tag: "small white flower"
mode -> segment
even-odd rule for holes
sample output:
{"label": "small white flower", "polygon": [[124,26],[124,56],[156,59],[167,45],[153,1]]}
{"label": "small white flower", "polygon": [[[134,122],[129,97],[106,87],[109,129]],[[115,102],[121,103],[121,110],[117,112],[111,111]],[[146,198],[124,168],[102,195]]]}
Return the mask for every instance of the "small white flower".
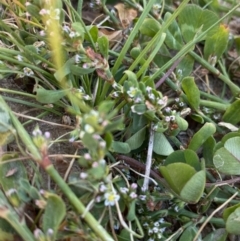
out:
{"label": "small white flower", "polygon": [[179,102],[181,100],[179,98],[175,98],[175,102]]}
{"label": "small white flower", "polygon": [[115,98],[119,97],[119,93],[117,92],[113,92],[112,95],[113,98]]}
{"label": "small white flower", "polygon": [[137,188],[137,184],[136,183],[132,183],[131,186],[132,189],[136,189]]}
{"label": "small white flower", "polygon": [[87,173],[83,172],[80,173],[80,178],[82,179],[86,179],[88,175]]}
{"label": "small white flower", "polygon": [[105,206],[113,206],[115,205],[115,201],[116,203],[120,198],[120,196],[115,192],[109,192],[104,194],[105,202],[104,201]]}
{"label": "small white flower", "polygon": [[180,107],[183,107],[184,105],[183,101],[182,103],[181,101],[179,104]]}
{"label": "small white flower", "polygon": [[156,227],[153,227],[152,231],[155,233],[158,233],[159,231],[160,230]]}
{"label": "small white flower", "polygon": [[106,185],[102,184],[101,184],[99,188],[100,193],[101,192],[105,192],[107,189]]}
{"label": "small white flower", "polygon": [[143,223],[142,227],[143,226],[144,227],[148,227],[149,225],[147,222]]}
{"label": "small white flower", "polygon": [[39,32],[40,36],[45,36],[46,34],[44,30],[42,30]]}
{"label": "small white flower", "polygon": [[171,112],[171,108],[170,107],[166,107],[164,110],[166,111],[164,112],[170,113]]}
{"label": "small white flower", "polygon": [[41,136],[42,135],[42,131],[40,129],[36,128],[37,129],[33,130],[32,135],[35,136],[39,136],[40,135]]}
{"label": "small white flower", "polygon": [[130,190],[126,187],[120,187],[120,192],[124,194],[125,194]]}
{"label": "small white flower", "polygon": [[25,6],[27,6],[31,5],[31,3],[27,1],[25,4]]}
{"label": "small white flower", "polygon": [[39,13],[41,15],[47,15],[51,12],[49,10],[45,9],[41,9]]}
{"label": "small white flower", "polygon": [[171,115],[170,118],[171,121],[174,121],[175,120],[175,116],[173,115]]}
{"label": "small white flower", "polygon": [[147,93],[151,93],[152,89],[152,87],[148,86],[146,88]]}
{"label": "small white flower", "polygon": [[80,55],[76,54],[74,60],[75,58],[75,63],[80,63],[81,62],[81,58],[82,58]]}
{"label": "small white flower", "polygon": [[27,76],[33,76],[34,74],[34,73],[30,68],[26,67],[25,68],[24,66],[23,71],[26,77]]}
{"label": "small white flower", "polygon": [[94,129],[91,125],[87,124],[84,126],[84,130],[88,133],[90,134],[94,132]]}
{"label": "small white flower", "polygon": [[140,200],[145,201],[146,199],[146,195],[140,195],[139,198]]}
{"label": "small white flower", "polygon": [[16,57],[18,61],[22,62],[23,60],[23,56],[19,55],[16,56]]}
{"label": "small white flower", "polygon": [[151,93],[148,95],[149,99],[154,100],[155,98],[154,94],[152,93]]}
{"label": "small white flower", "polygon": [[91,160],[91,155],[89,153],[85,153],[84,156],[85,159],[87,160]]}
{"label": "small white flower", "polygon": [[113,88],[116,89],[117,89],[118,85],[117,82],[114,81],[114,83],[112,85]]}
{"label": "small white flower", "polygon": [[138,90],[137,88],[131,87],[130,88],[127,92],[127,93],[129,96],[130,97],[134,97],[136,94]]}
{"label": "small white flower", "polygon": [[165,119],[166,122],[170,122],[171,119],[170,116],[166,116]]}
{"label": "small white flower", "polygon": [[69,27],[70,26],[64,25],[62,28],[64,32],[69,33],[71,31]]}
{"label": "small white flower", "polygon": [[99,166],[99,163],[95,161],[95,162],[92,163],[92,168],[95,168]]}
{"label": "small white flower", "polygon": [[44,135],[46,139],[49,139],[51,135],[50,132],[45,132]]}
{"label": "small white flower", "polygon": [[69,37],[72,38],[74,38],[76,35],[76,33],[72,31],[69,33]]}
{"label": "small white flower", "polygon": [[129,196],[133,199],[137,198],[137,194],[135,192],[131,192]]}
{"label": "small white flower", "polygon": [[154,226],[157,227],[159,227],[160,223],[159,225],[159,222],[154,222]]}

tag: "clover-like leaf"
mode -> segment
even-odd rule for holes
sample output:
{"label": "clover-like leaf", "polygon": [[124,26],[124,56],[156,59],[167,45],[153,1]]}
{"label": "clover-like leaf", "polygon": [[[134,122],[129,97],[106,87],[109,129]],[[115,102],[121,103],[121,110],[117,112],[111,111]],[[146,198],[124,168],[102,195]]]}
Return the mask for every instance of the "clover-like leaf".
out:
{"label": "clover-like leaf", "polygon": [[240,137],[234,137],[229,139],[224,143],[224,147],[219,148],[215,153],[213,158],[213,162],[216,168],[221,172],[225,174],[234,175],[240,175]]}

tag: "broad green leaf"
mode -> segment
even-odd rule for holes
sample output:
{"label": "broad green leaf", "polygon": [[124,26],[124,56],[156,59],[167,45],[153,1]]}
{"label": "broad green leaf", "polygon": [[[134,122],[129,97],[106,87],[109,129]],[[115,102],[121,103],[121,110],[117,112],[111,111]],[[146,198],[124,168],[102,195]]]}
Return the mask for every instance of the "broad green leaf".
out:
{"label": "broad green leaf", "polygon": [[240,113],[239,115],[240,109],[240,99],[237,100],[230,105],[225,112],[223,116],[223,121],[226,122],[230,123],[234,125],[239,123],[240,121]]}
{"label": "broad green leaf", "polygon": [[138,85],[138,83],[136,74],[129,70],[127,70],[123,72],[127,75],[128,78],[128,81],[134,85],[136,88]]}
{"label": "broad green leaf", "polygon": [[204,57],[205,59],[210,61],[211,56],[212,57],[216,57],[216,61],[219,60],[219,59],[226,50],[228,44],[229,36],[229,31],[224,25],[220,25],[217,31],[212,35],[207,37],[205,42],[204,49]]}
{"label": "broad green leaf", "polygon": [[222,228],[220,229],[218,229],[213,231],[204,238],[203,241],[226,241],[226,239],[228,235],[228,232],[227,234],[226,229]]}
{"label": "broad green leaf", "polygon": [[144,141],[146,136],[145,137],[146,133],[146,125],[145,127],[141,129],[133,135],[127,140],[126,139],[126,144],[127,142],[131,150],[134,150],[138,148],[142,145]]}
{"label": "broad green leaf", "polygon": [[145,104],[136,104],[132,106],[131,107],[132,112],[137,114],[140,115],[144,114],[147,110],[147,108]]}
{"label": "broad green leaf", "polygon": [[166,156],[170,155],[174,150],[173,149],[171,145],[163,133],[157,132],[155,132],[154,135],[154,141],[153,150],[156,154]]}
{"label": "broad green leaf", "polygon": [[200,171],[201,169],[201,167],[198,156],[197,155],[194,151],[187,149],[185,150],[179,150],[175,151],[169,155],[166,159],[165,163],[164,164],[165,166],[171,164],[171,163],[175,163],[179,162],[188,164],[193,167],[194,167],[196,171]]}
{"label": "broad green leaf", "polygon": [[128,221],[132,221],[136,219],[136,200],[135,200],[131,202],[129,206],[128,214],[127,215],[127,219]]}
{"label": "broad green leaf", "polygon": [[[188,4],[179,15],[178,20],[183,36],[186,42],[190,42],[191,41],[198,35],[206,30],[218,21],[218,16],[213,12],[209,10],[200,8],[199,6],[191,4]],[[215,33],[215,32],[217,28],[216,26],[215,28],[208,32],[207,35],[209,36]]]}
{"label": "broad green leaf", "polygon": [[54,103],[58,101],[65,96],[66,96],[67,92],[67,90],[47,90],[41,87],[36,89],[36,100],[41,103],[47,104],[52,103]]}
{"label": "broad green leaf", "polygon": [[146,18],[143,22],[143,23],[139,29],[141,33],[141,34],[146,35],[150,37],[154,37],[155,34],[159,31],[161,27],[160,23],[155,20],[156,19]]}
{"label": "broad green leaf", "polygon": [[196,84],[193,77],[185,77],[182,81],[182,85],[181,83],[182,88],[186,95],[190,106],[196,110],[199,108],[200,98],[200,92],[197,85]]}
{"label": "broad green leaf", "polygon": [[205,162],[207,167],[213,167],[213,160],[214,150],[216,143],[215,139],[211,136],[203,143],[203,151],[202,151]]}
{"label": "broad green leaf", "polygon": [[[95,42],[93,43],[96,43],[98,39],[98,30],[97,26],[93,25],[89,26],[87,26],[88,31],[91,36],[93,41]],[[85,39],[89,41],[90,41],[88,34],[85,34]]]}
{"label": "broad green leaf", "polygon": [[206,175],[204,170],[198,172],[189,179],[181,191],[180,196],[185,200],[188,202],[193,203],[197,203],[201,197],[203,193],[205,186],[206,179]]}
{"label": "broad green leaf", "polygon": [[[12,205],[18,207],[21,203],[17,194],[17,190],[19,187],[19,178],[23,178],[27,179],[27,175],[26,170],[22,162],[17,161],[13,162],[7,162],[7,161],[17,157],[17,155],[15,154],[5,154],[1,156],[0,171],[0,183],[2,188],[7,195],[8,198]],[[8,193],[12,193],[10,194],[8,194]]]}
{"label": "broad green leaf", "polygon": [[229,139],[225,142],[224,146],[236,159],[240,161],[240,137],[234,137],[230,139]]}
{"label": "broad green leaf", "polygon": [[42,223],[43,231],[44,231],[46,235],[49,229],[50,229],[53,231],[52,240],[55,240],[56,238],[57,232],[62,221],[66,213],[66,208],[64,203],[61,197],[60,197],[55,194],[49,193],[48,192],[47,203],[42,219]]}
{"label": "broad green leaf", "polygon": [[125,154],[130,153],[131,150],[128,143],[125,143],[117,141],[113,141],[112,144],[111,148],[113,152]]}
{"label": "broad green leaf", "polygon": [[175,74],[179,75],[183,78],[188,76],[192,73],[194,65],[194,59],[189,55],[185,55],[176,68]]}
{"label": "broad green leaf", "polygon": [[105,100],[107,101],[103,101],[99,104],[98,109],[99,112],[102,113],[106,114],[110,112],[114,106],[114,102],[113,101]]}
{"label": "broad green leaf", "polygon": [[[182,36],[181,32],[177,23],[174,19],[168,28],[166,32],[166,37],[165,42],[168,47],[175,50],[180,50],[184,43],[183,44]],[[168,12],[167,12],[164,17],[164,22],[165,22],[170,18],[172,14]]]}
{"label": "broad green leaf", "polygon": [[240,208],[240,203],[239,203],[237,204],[236,204],[227,208],[224,209],[223,216],[224,221],[227,222],[227,220],[231,213],[232,213],[238,208]]}
{"label": "broad green leaf", "polygon": [[213,160],[213,162],[216,168],[222,173],[230,175],[240,175],[240,161],[238,160],[234,157],[232,155],[225,147],[221,147],[223,148],[218,149],[214,155]]}
{"label": "broad green leaf", "polygon": [[178,114],[174,117],[176,117],[176,122],[178,126],[179,130],[183,131],[187,130],[188,126],[188,122]]}
{"label": "broad green leaf", "polygon": [[179,240],[180,241],[192,241],[194,238],[197,232],[197,228],[194,226],[190,226],[186,228],[186,229],[182,234]]}
{"label": "broad green leaf", "polygon": [[227,219],[226,226],[226,230],[231,234],[240,235],[240,228],[239,230],[240,222],[240,207],[237,208],[231,213]]}
{"label": "broad green leaf", "polygon": [[97,41],[98,42],[98,46],[101,53],[105,59],[108,59],[109,41],[108,38],[105,36],[101,36],[103,37],[99,37]]}
{"label": "broad green leaf", "polygon": [[194,135],[191,140],[189,144],[188,149],[190,149],[194,151],[197,151],[203,144],[206,140],[216,132],[216,128],[214,124],[210,123],[205,123],[203,127],[196,133]]}
{"label": "broad green leaf", "polygon": [[71,22],[71,26],[80,36],[84,36],[85,32],[84,28],[81,23],[82,22],[73,22],[72,24]]}
{"label": "broad green leaf", "polygon": [[0,133],[4,133],[8,131],[9,131],[10,127],[11,127],[10,124],[10,117],[7,111],[3,109],[0,106]]}
{"label": "broad green leaf", "polygon": [[166,166],[162,166],[160,167],[160,171],[162,175],[172,189],[178,194],[180,194],[182,190],[188,181],[195,175],[196,171],[194,168],[187,164],[183,163],[174,163]]}

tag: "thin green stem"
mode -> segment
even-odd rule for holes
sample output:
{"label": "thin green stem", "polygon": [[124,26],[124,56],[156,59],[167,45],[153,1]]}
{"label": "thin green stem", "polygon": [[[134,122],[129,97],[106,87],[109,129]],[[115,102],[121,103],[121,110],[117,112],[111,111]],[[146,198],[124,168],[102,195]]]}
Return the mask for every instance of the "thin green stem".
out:
{"label": "thin green stem", "polygon": [[226,111],[226,109],[231,105],[229,104],[224,104],[216,102],[205,100],[200,100],[200,105],[203,106],[212,108],[222,111]]}
{"label": "thin green stem", "polygon": [[220,73],[220,71],[213,66],[209,64],[209,63],[194,52],[192,51],[190,51],[190,55],[199,63],[207,69],[212,73],[214,74],[226,84],[228,85],[234,96],[238,95],[240,92],[240,88],[236,85],[226,76]]}

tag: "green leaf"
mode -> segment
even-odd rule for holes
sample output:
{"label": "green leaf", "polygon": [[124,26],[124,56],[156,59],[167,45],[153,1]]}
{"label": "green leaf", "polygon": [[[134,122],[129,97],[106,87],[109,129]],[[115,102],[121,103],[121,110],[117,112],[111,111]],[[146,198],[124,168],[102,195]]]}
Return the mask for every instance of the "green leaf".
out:
{"label": "green leaf", "polygon": [[27,179],[27,175],[26,170],[22,162],[17,161],[13,162],[7,162],[7,161],[17,157],[17,155],[15,154],[3,154],[1,158],[0,169],[0,182],[1,186],[5,193],[13,193],[8,195],[7,196],[12,205],[18,207],[21,203],[18,196],[17,191],[19,187],[19,179],[22,178]]}
{"label": "green leaf", "polygon": [[230,139],[229,139],[225,142],[224,147],[221,148],[216,151],[213,158],[213,162],[216,168],[221,172],[225,174],[234,175],[239,175],[240,173],[240,137],[234,137]]}
{"label": "green leaf", "polygon": [[191,74],[193,70],[194,64],[194,60],[191,56],[187,54],[188,55],[185,55],[176,68],[176,69],[175,73],[180,75],[180,73],[182,78],[189,76],[190,74],[191,76]]}
{"label": "green leaf", "polygon": [[205,170],[204,170],[197,172],[195,175],[190,178],[181,191],[180,196],[185,200],[188,202],[193,203],[197,203],[201,197],[203,193],[205,187],[206,177]]}
{"label": "green leaf", "polygon": [[227,219],[226,226],[226,230],[231,234],[240,235],[240,228],[239,230],[240,222],[240,207],[237,208],[231,213]]}
{"label": "green leaf", "polygon": [[143,143],[145,139],[146,131],[146,125],[145,127],[141,129],[129,138],[126,142],[129,146],[131,150],[134,150],[140,147]]}
{"label": "green leaf", "polygon": [[[182,35],[180,29],[176,21],[177,20],[173,20],[169,26],[166,32],[166,37],[165,42],[168,47],[175,50],[180,50],[182,47],[184,43],[183,44]],[[167,12],[164,17],[164,22],[166,22],[172,15],[171,13]]]}
{"label": "green leaf", "polygon": [[97,41],[98,42],[98,46],[101,53],[105,59],[108,59],[109,41],[108,38],[105,36],[101,36],[103,37],[99,37]]}
{"label": "green leaf", "polygon": [[41,103],[47,104],[52,103],[54,103],[58,101],[65,96],[66,96],[67,92],[67,90],[47,90],[41,87],[38,87],[36,91],[36,100]]}
{"label": "green leaf", "polygon": [[85,32],[84,28],[81,23],[82,22],[73,22],[72,24],[71,22],[71,26],[80,36],[84,36]]}
{"label": "green leaf", "polygon": [[136,74],[129,70],[127,70],[123,72],[127,75],[128,78],[128,81],[133,84],[134,87],[138,87],[138,83]]}
{"label": "green leaf", "polygon": [[194,238],[197,232],[197,228],[194,226],[190,226],[186,228],[186,229],[182,234],[179,240],[180,241],[192,241]]}
{"label": "green leaf", "polygon": [[135,200],[131,202],[129,208],[127,216],[127,220],[130,221],[132,221],[136,219],[136,200]]}
{"label": "green leaf", "polygon": [[144,114],[147,110],[147,108],[145,104],[134,104],[136,105],[132,105],[131,108],[132,112],[137,114],[140,115]]}
{"label": "green leaf", "polygon": [[224,221],[227,222],[227,220],[231,213],[232,213],[238,208],[240,208],[240,203],[237,204],[232,206],[231,206],[225,209],[224,208],[223,217]]}
{"label": "green leaf", "polygon": [[112,144],[111,148],[113,152],[125,154],[130,153],[131,150],[128,143],[125,143],[117,141],[113,141]]}
{"label": "green leaf", "polygon": [[[185,41],[188,42],[192,41],[195,37],[206,30],[218,21],[218,16],[213,12],[209,10],[205,9],[204,10],[198,6],[197,5],[189,4],[183,10],[179,15],[178,20],[183,36]],[[215,28],[208,32],[207,35],[210,36],[216,32],[217,27],[215,27]]]}
{"label": "green leaf", "polygon": [[185,77],[182,81],[182,85],[181,83],[182,88],[186,95],[189,103],[191,107],[195,109],[196,111],[199,107],[200,101],[200,92],[197,85],[196,84],[193,77]]}
{"label": "green leaf", "polygon": [[179,162],[188,164],[193,167],[196,171],[200,171],[201,169],[201,167],[198,156],[197,155],[194,151],[187,149],[185,150],[179,150],[175,151],[169,155],[166,159],[165,163],[164,164],[165,166],[174,163],[179,163]]}
{"label": "green leaf", "polygon": [[156,154],[166,156],[170,155],[174,150],[173,149],[171,145],[163,133],[155,132],[154,135],[154,139],[153,150]]}
{"label": "green leaf", "polygon": [[207,167],[213,167],[213,160],[214,150],[216,143],[215,139],[211,136],[203,143],[203,151],[202,151],[205,162]]}
{"label": "green leaf", "polygon": [[56,238],[57,232],[62,221],[66,213],[66,208],[64,203],[61,197],[57,196],[57,195],[48,193],[47,202],[47,203],[43,216],[42,224],[43,230],[47,235],[49,229],[52,229],[53,233],[52,238],[50,239],[55,240]]}
{"label": "green leaf", "polygon": [[[183,163],[172,163],[174,164],[170,164],[167,166],[162,166],[160,167],[160,171],[162,175],[172,189],[179,195],[186,184],[189,180],[189,179],[193,177],[196,172],[196,171],[194,168],[187,164]],[[186,190],[184,193],[185,194]]]}
{"label": "green leaf", "polygon": [[220,229],[215,230],[206,236],[203,240],[204,241],[226,241],[226,239],[228,235],[228,232],[227,234],[226,229],[222,228]]}
{"label": "green leaf", "polygon": [[226,122],[230,123],[234,125],[239,123],[240,121],[240,113],[239,115],[240,107],[240,99],[237,100],[230,105],[226,110],[223,116],[223,121]]}
{"label": "green leaf", "polygon": [[229,31],[223,24],[221,25],[220,25],[217,31],[212,35],[207,37],[205,42],[204,49],[204,57],[205,59],[210,61],[210,58],[216,56],[216,61],[219,60],[219,59],[226,50],[226,49],[228,45],[229,35]]}
{"label": "green leaf", "polygon": [[216,128],[214,124],[210,123],[205,123],[203,127],[196,133],[194,135],[191,140],[189,144],[188,149],[190,149],[194,151],[197,151],[203,144],[208,138],[216,132]]}
{"label": "green leaf", "polygon": [[155,19],[146,18],[143,22],[143,23],[139,29],[139,32],[140,30],[141,34],[146,35],[150,37],[154,37],[155,34],[160,30],[161,26]]}
{"label": "green leaf", "polygon": [[[93,43],[96,43],[98,39],[98,30],[97,26],[93,25],[89,25],[91,26],[87,26],[88,31],[91,36],[93,41],[95,42]],[[88,35],[89,34],[85,34],[85,39],[89,41],[90,41],[90,39]]]}

